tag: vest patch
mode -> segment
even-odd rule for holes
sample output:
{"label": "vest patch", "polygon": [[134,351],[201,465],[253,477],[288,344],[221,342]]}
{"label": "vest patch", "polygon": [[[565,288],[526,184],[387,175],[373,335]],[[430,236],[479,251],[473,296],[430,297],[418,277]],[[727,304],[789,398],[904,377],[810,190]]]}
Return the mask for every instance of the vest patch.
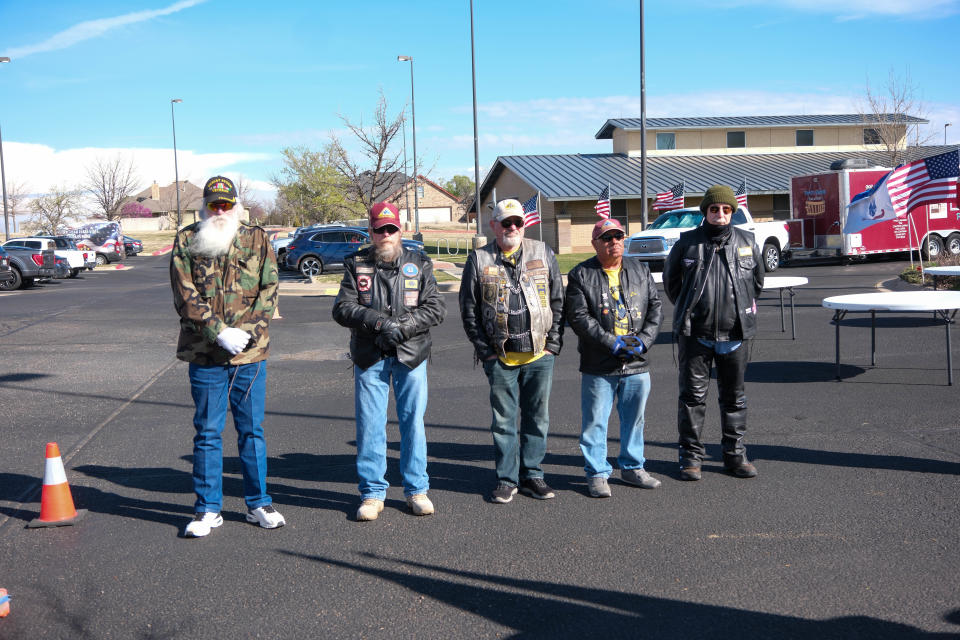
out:
{"label": "vest patch", "polygon": [[411,278],[416,277],[419,273],[419,267],[414,263],[409,262],[402,265],[401,271],[405,277]]}
{"label": "vest patch", "polygon": [[419,289],[419,281],[416,279],[404,279],[403,288],[407,290],[414,289]]}
{"label": "vest patch", "polygon": [[358,274],[357,279],[357,283],[358,291],[363,292],[368,292],[371,288],[371,284],[372,280],[370,275]]}
{"label": "vest patch", "polygon": [[545,268],[542,260],[537,259],[526,262],[526,268],[529,270],[537,269],[541,269]]}
{"label": "vest patch", "polygon": [[751,256],[752,254],[752,248],[750,247],[739,247],[738,250],[738,255],[741,257]]}

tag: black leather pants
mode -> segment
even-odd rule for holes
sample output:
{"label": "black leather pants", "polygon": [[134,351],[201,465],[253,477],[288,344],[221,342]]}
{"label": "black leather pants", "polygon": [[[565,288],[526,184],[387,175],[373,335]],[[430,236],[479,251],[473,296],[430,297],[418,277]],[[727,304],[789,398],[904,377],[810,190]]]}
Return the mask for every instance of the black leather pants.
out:
{"label": "black leather pants", "polygon": [[742,440],[745,432],[747,412],[744,389],[744,376],[748,360],[749,341],[744,340],[742,345],[730,354],[717,354],[710,348],[703,346],[696,338],[679,336],[679,388],[678,411],[679,455],[681,467],[699,467],[706,451],[701,441],[706,405],[706,399],[712,366],[716,365],[722,433],[722,449],[724,466],[732,467],[748,461]]}

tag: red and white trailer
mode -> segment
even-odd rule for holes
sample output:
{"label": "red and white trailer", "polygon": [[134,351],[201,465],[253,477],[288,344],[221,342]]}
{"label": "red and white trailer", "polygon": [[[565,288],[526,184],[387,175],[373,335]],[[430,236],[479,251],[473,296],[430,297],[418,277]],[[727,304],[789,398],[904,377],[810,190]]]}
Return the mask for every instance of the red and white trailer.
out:
{"label": "red and white trailer", "polygon": [[890,170],[882,168],[864,169],[840,169],[792,178],[790,195],[792,219],[787,221],[790,233],[790,249],[786,257],[793,259],[808,257],[861,257],[866,255],[915,250],[920,249],[928,259],[945,253],[960,255],[960,211],[956,202],[920,205],[910,210],[906,216],[874,224],[856,233],[842,233],[847,220],[847,207],[852,197],[870,188]]}

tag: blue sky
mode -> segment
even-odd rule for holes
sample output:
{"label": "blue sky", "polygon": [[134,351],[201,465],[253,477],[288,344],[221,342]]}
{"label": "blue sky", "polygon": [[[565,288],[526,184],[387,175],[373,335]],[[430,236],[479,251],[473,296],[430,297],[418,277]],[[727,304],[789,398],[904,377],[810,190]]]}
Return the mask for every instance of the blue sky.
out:
{"label": "blue sky", "polygon": [[[409,105],[410,69],[397,55],[414,57],[418,157],[438,182],[458,173],[473,176],[469,0],[343,1],[231,2],[224,0],[49,1],[0,3],[0,55],[13,59],[0,67],[0,114],[8,183],[25,183],[31,193],[79,183],[90,160],[122,153],[132,156],[144,184],[173,181],[170,98],[183,99],[175,108],[180,176],[200,184],[213,173],[247,176],[267,197],[270,177],[279,170],[279,150],[292,145],[322,146],[332,134],[345,134],[338,114],[369,122],[381,89],[393,114]],[[881,89],[889,73],[911,77],[935,142],[942,143],[944,122],[950,143],[960,142],[960,109],[955,42],[960,32],[960,0],[716,0],[646,1],[647,116],[748,115],[857,112],[867,81]],[[639,117],[639,3],[635,0],[475,0],[477,75],[481,166],[484,171],[500,155],[610,151],[610,142],[592,139],[608,117]]]}

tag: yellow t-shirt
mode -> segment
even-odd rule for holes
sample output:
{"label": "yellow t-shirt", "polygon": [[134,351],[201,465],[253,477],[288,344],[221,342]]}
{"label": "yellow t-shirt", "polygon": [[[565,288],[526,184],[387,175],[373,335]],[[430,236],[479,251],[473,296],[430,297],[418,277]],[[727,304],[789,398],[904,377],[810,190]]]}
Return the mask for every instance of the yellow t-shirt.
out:
{"label": "yellow t-shirt", "polygon": [[622,298],[623,297],[619,279],[620,267],[612,269],[603,269],[607,276],[611,298],[611,305],[614,315],[614,332],[617,336],[629,334],[629,321],[626,308]]}
{"label": "yellow t-shirt", "polygon": [[[545,352],[536,353],[534,352],[511,352],[507,351],[505,355],[499,358],[505,365],[512,366],[524,365],[537,360],[543,356]],[[521,245],[508,252],[504,251],[502,254],[504,259],[509,260],[519,249]]]}

